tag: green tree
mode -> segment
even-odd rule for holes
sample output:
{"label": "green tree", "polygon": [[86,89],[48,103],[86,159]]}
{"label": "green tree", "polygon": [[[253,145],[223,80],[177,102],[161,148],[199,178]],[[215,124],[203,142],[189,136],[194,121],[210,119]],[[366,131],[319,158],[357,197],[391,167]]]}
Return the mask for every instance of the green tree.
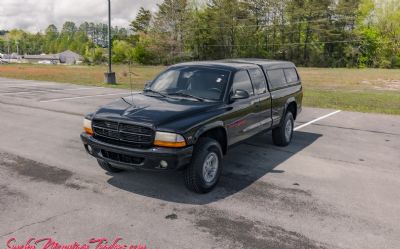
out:
{"label": "green tree", "polygon": [[132,53],[133,48],[132,47],[128,42],[119,40],[115,40],[113,43],[113,52],[112,61],[116,63],[122,63],[126,62],[133,52]]}
{"label": "green tree", "polygon": [[72,37],[75,33],[76,31],[77,33],[77,28],[74,22],[68,21],[64,23],[62,29],[61,34],[64,35],[69,35],[67,36]]}
{"label": "green tree", "polygon": [[100,64],[105,62],[106,61],[106,57],[104,55],[104,49],[100,48],[95,48],[94,50],[93,59],[93,63],[96,64]]}
{"label": "green tree", "polygon": [[134,33],[138,33],[142,32],[147,33],[150,27],[150,23],[152,18],[152,13],[148,10],[147,10],[142,7],[141,7],[138,12],[135,19],[130,24],[131,29]]}
{"label": "green tree", "polygon": [[154,26],[152,32],[154,33],[151,35],[158,37],[154,40],[159,40],[161,43],[158,44],[162,50],[162,59],[165,63],[169,64],[175,62],[180,59],[184,52],[184,42],[186,38],[184,33],[185,29],[185,25],[188,20],[189,12],[187,0],[165,0],[160,4],[158,6],[158,10],[155,15]]}
{"label": "green tree", "polygon": [[68,21],[64,23],[59,37],[59,41],[57,45],[57,52],[66,51],[64,50],[70,49],[71,46],[75,47],[77,45],[71,45],[73,42],[74,36],[77,31],[77,28],[74,22],[72,22]]}
{"label": "green tree", "polygon": [[57,27],[53,24],[51,24],[46,28],[44,36],[44,50],[43,52],[49,53],[53,53],[57,52],[57,47],[56,45],[59,35]]}

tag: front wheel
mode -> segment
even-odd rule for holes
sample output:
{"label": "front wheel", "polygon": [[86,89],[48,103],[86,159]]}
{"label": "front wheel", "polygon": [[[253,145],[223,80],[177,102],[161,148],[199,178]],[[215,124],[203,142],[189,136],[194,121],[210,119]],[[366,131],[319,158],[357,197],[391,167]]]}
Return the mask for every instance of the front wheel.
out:
{"label": "front wheel", "polygon": [[209,138],[200,138],[196,145],[192,160],[185,172],[185,183],[187,188],[197,193],[207,193],[211,191],[217,184],[219,180],[221,174],[222,168],[222,150],[220,144],[216,140]]}
{"label": "front wheel", "polygon": [[291,112],[287,112],[285,116],[285,118],[280,127],[275,128],[272,132],[273,143],[278,146],[285,146],[289,145],[292,139],[294,127],[294,120],[293,115]]}

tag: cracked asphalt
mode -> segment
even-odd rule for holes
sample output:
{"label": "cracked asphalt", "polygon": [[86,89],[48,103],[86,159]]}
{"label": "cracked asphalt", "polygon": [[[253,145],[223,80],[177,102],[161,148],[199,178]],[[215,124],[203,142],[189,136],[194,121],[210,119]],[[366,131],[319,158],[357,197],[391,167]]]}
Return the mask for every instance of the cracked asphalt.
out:
{"label": "cracked asphalt", "polygon": [[[118,236],[132,244],[144,244],[149,248],[249,248],[284,249],[349,248],[353,249],[400,248],[400,116],[341,112],[296,131],[293,142],[290,146],[283,148],[273,147],[269,133],[259,135],[232,148],[224,160],[224,171],[220,184],[212,193],[205,195],[193,194],[185,189],[181,172],[159,173],[136,171],[113,174],[105,173],[84,150],[79,138],[83,115],[112,100],[130,93],[123,90],[79,86],[47,82],[15,80],[0,78],[0,247],[5,248],[6,241],[13,236],[22,244],[30,237],[39,238],[50,237],[62,243],[85,242],[94,237],[105,237],[111,240]],[[305,108],[296,124],[298,126],[335,111],[323,109]]]}

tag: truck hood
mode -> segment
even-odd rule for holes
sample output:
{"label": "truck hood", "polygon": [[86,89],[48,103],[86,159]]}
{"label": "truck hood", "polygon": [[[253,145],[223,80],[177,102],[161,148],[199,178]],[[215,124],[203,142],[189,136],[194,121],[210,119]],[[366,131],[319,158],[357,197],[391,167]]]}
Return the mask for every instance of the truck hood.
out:
{"label": "truck hood", "polygon": [[[121,121],[121,122],[126,121],[145,124],[157,128],[165,126],[166,128],[171,123],[178,124],[179,120],[183,120],[182,125],[186,127],[192,125],[190,121],[193,116],[193,125],[200,121],[196,116],[201,116],[205,118],[210,115],[204,115],[205,113],[214,111],[216,107],[221,106],[221,103],[215,102],[199,102],[182,99],[154,97],[141,94],[134,94],[131,96],[122,98],[102,107],[95,113],[94,118]],[[174,127],[178,130],[184,129],[184,127]]]}

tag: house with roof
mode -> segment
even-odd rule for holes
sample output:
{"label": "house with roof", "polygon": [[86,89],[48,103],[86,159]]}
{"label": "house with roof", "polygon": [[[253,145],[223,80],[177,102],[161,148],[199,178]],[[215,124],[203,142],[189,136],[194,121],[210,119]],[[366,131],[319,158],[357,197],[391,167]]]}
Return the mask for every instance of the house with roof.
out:
{"label": "house with roof", "polygon": [[22,58],[22,56],[15,53],[11,53],[13,54],[0,54],[0,60],[3,61],[11,63],[20,63]]}
{"label": "house with roof", "polygon": [[24,54],[23,59],[29,63],[37,63],[46,61],[53,64],[70,64],[70,65],[74,64],[78,64],[82,62],[84,58],[80,55],[72,51],[68,50],[65,51],[57,54],[51,54],[31,55],[25,55]]}
{"label": "house with roof", "polygon": [[71,64],[78,64],[82,62],[83,61],[83,57],[80,55],[72,51],[68,50],[67,50],[63,52],[58,54],[60,62],[60,63]]}
{"label": "house with roof", "polygon": [[60,62],[59,57],[57,54],[42,54],[40,55],[24,55],[23,58],[26,62],[31,63],[38,63],[42,61],[48,61],[54,64],[58,64]]}

